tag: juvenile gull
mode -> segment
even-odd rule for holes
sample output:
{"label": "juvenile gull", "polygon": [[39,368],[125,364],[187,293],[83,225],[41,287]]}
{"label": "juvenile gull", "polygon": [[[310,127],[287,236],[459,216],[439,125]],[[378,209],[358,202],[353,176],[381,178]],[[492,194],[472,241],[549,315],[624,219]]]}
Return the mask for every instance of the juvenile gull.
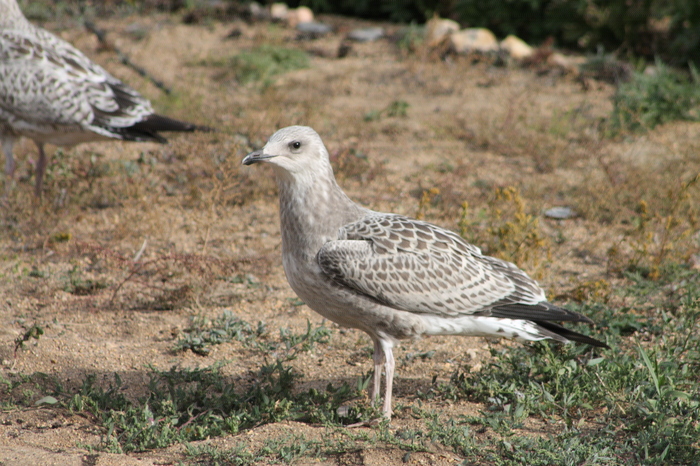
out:
{"label": "juvenile gull", "polygon": [[386,374],[383,414],[390,419],[392,387],[395,364],[392,349],[398,340],[431,335],[452,335],[502,337],[524,341],[551,339],[564,343],[575,341],[599,347],[608,347],[604,343],[560,326],[551,321],[593,322],[585,316],[549,303],[538,284],[512,263],[483,255],[478,247],[468,244],[458,235],[435,225],[394,214],[376,212],[359,206],[349,199],[336,183],[327,151],[319,135],[310,127],[292,126],[277,131],[262,149],[248,154],[242,161],[246,165],[264,161],[272,165],[279,189],[283,265],[290,286],[308,306],[325,317],[341,325],[364,330],[374,342],[374,377],[371,395],[373,401],[379,398],[382,364]]}
{"label": "juvenile gull", "polygon": [[65,41],[27,21],[15,0],[0,0],[0,142],[6,158],[5,169],[7,187],[11,184],[16,166],[13,156],[13,145],[19,137],[24,136],[34,140],[40,152],[36,165],[35,195],[40,196],[47,163],[44,147],[46,143],[62,146],[70,146],[84,142],[112,139],[166,142],[158,131],[192,131],[203,128],[155,114],[148,100],[87,58],[84,54]]}

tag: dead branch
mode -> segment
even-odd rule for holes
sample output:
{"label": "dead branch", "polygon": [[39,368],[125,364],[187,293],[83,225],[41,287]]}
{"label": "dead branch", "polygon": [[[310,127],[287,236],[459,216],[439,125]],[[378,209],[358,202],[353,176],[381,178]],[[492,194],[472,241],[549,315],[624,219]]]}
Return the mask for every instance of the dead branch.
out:
{"label": "dead branch", "polygon": [[104,47],[115,52],[123,64],[129,67],[145,78],[152,82],[157,87],[162,90],[165,94],[170,95],[172,90],[162,82],[151,75],[147,70],[132,62],[128,56],[112,43],[108,42],[106,38],[106,32],[100,29],[92,22],[86,19],[84,23],[86,28],[95,35]]}

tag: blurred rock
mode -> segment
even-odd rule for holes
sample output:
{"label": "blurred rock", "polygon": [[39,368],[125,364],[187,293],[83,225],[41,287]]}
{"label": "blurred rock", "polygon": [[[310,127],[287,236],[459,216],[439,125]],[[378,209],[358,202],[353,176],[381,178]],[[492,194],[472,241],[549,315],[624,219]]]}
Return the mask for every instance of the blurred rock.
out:
{"label": "blurred rock", "polygon": [[500,44],[501,49],[507,51],[511,58],[518,60],[522,60],[531,57],[534,52],[533,48],[521,39],[513,35],[508,35]]}
{"label": "blurred rock", "polygon": [[384,37],[385,33],[383,28],[377,27],[372,27],[370,28],[356,29],[350,32],[347,36],[348,39],[358,42],[370,42],[375,41]]}
{"label": "blurred rock", "polygon": [[445,38],[451,34],[459,31],[460,25],[455,21],[447,19],[441,19],[436,15],[426,23],[426,39],[428,46],[433,47],[437,45]]}
{"label": "blurred rock", "polygon": [[572,73],[579,74],[579,66],[586,62],[585,57],[577,56],[566,56],[558,52],[553,52],[547,59],[547,64],[561,68]]}
{"label": "blurred rock", "polygon": [[469,28],[451,34],[449,37],[450,46],[456,53],[468,53],[473,52],[486,53],[499,52],[499,44],[494,34],[489,30],[485,28]]}
{"label": "blurred rock", "polygon": [[257,21],[266,20],[270,18],[270,14],[267,9],[263,7],[260,3],[253,1],[247,5],[248,10],[247,14],[249,15],[251,20]]}
{"label": "blurred rock", "polygon": [[290,26],[294,27],[299,24],[312,22],[314,19],[314,14],[310,8],[303,6],[288,11],[286,20]]}
{"label": "blurred rock", "polygon": [[270,8],[270,16],[273,21],[286,21],[289,14],[289,10],[288,6],[284,3],[273,3]]}
{"label": "blurred rock", "polygon": [[349,55],[349,54],[352,50],[352,43],[346,40],[343,40],[339,46],[337,52],[337,58],[344,58]]}
{"label": "blurred rock", "polygon": [[314,39],[328,34],[332,32],[332,28],[328,25],[318,22],[302,22],[296,25],[296,30],[300,32],[298,38],[303,39]]}
{"label": "blurred rock", "polygon": [[690,256],[688,265],[693,269],[698,270],[700,270],[700,254],[694,254]]}
{"label": "blurred rock", "polygon": [[549,218],[561,220],[566,219],[572,218],[576,216],[576,212],[571,209],[572,208],[566,207],[552,207],[554,208],[547,209],[544,213],[545,216]]}

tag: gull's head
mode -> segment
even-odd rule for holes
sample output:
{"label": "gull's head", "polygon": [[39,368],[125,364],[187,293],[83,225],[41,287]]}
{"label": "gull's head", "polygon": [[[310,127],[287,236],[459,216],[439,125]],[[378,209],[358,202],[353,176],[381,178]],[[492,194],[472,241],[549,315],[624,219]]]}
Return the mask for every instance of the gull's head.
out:
{"label": "gull's head", "polygon": [[327,170],[330,166],[327,151],[320,137],[312,128],[304,126],[291,126],[279,130],[271,136],[263,149],[252,152],[243,159],[243,165],[249,165],[260,162],[270,163],[278,173],[285,172],[295,177]]}

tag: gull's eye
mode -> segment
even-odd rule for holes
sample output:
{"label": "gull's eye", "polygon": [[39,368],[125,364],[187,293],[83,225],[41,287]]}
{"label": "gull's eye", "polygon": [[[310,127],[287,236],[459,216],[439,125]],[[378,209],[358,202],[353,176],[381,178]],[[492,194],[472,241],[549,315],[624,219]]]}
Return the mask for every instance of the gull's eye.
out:
{"label": "gull's eye", "polygon": [[301,142],[297,141],[293,141],[295,142],[291,142],[289,145],[291,149],[296,150],[300,149],[301,145],[302,145]]}

